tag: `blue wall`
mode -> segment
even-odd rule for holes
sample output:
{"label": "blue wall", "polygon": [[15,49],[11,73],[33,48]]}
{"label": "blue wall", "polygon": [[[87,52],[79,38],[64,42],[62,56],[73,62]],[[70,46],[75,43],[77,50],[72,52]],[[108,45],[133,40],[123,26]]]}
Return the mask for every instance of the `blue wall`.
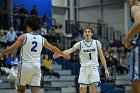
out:
{"label": "blue wall", "polygon": [[5,0],[0,0],[0,6],[2,6],[2,5],[4,1]]}
{"label": "blue wall", "polygon": [[[29,14],[30,12],[30,11],[32,8],[34,4],[35,4],[38,11],[38,15],[41,16],[43,16],[45,13],[49,16],[47,17],[52,17],[52,0],[13,0],[13,6],[14,8],[15,4],[20,4],[18,5],[24,4],[24,6],[27,10]],[[48,26],[50,27],[52,23],[50,19],[48,22]]]}

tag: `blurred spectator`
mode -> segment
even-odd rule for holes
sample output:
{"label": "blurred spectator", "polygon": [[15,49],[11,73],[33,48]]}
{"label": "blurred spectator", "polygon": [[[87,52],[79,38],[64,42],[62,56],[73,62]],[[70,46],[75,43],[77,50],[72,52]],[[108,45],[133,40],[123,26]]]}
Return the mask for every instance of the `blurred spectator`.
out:
{"label": "blurred spectator", "polygon": [[47,23],[48,17],[46,13],[45,13],[42,18],[42,23],[45,27],[46,26],[47,29]]}
{"label": "blurred spectator", "polygon": [[60,36],[65,36],[66,34],[64,31],[62,24],[58,23],[56,24],[57,28],[56,33]]}
{"label": "blurred spectator", "polygon": [[116,61],[113,57],[114,56],[109,56],[108,60],[107,58],[107,63],[108,69],[110,73],[110,74],[115,75],[116,71],[116,66],[117,62]]}
{"label": "blurred spectator", "polygon": [[112,48],[113,47],[115,46],[113,42],[113,40],[111,40],[108,46]]}
{"label": "blurred spectator", "polygon": [[56,31],[55,27],[51,27],[48,31],[48,34],[51,35],[55,36]]}
{"label": "blurred spectator", "polygon": [[25,9],[23,4],[22,4],[19,10],[20,20],[20,30],[23,31],[24,31],[24,21],[28,13],[26,9]]}
{"label": "blurred spectator", "polygon": [[70,28],[72,32],[72,37],[78,37],[79,33],[77,30],[77,28],[75,24],[72,24],[72,27]]}
{"label": "blurred spectator", "polygon": [[12,61],[12,67],[9,71],[9,76],[8,74],[7,79],[10,81],[8,82],[14,83],[16,89],[17,89],[16,84],[17,77],[18,69],[19,60],[16,58],[16,59]]}
{"label": "blurred spectator", "polygon": [[118,48],[123,47],[123,45],[121,41],[116,39],[114,40],[113,41],[114,46]]}
{"label": "blurred spectator", "polygon": [[8,32],[7,31],[6,38],[7,42],[7,46],[11,46],[16,40],[17,39],[17,35],[12,26]]}
{"label": "blurred spectator", "polygon": [[47,29],[45,24],[44,24],[39,31],[39,34],[43,35],[47,35],[48,34]]}
{"label": "blurred spectator", "polygon": [[2,5],[1,10],[0,8],[1,13],[0,13],[1,15],[0,18],[1,16],[0,20],[1,18],[0,23],[0,28],[6,30],[8,29],[8,9],[6,4],[5,1]]}
{"label": "blurred spectator", "polygon": [[6,60],[6,56],[4,56],[0,58],[0,73],[2,75],[6,74],[5,73],[1,68],[2,67],[7,67],[5,66]]}
{"label": "blurred spectator", "polygon": [[126,57],[124,56],[125,57],[121,57],[119,63],[119,64],[117,68],[118,69],[117,73],[120,74],[127,74],[128,72],[129,66],[127,60],[126,62]]}
{"label": "blurred spectator", "polygon": [[60,77],[60,74],[56,72],[55,73],[52,69],[52,65],[51,61],[48,57],[48,55],[44,55],[41,67],[42,71],[42,74],[46,76],[54,76],[58,78]]}
{"label": "blurred spectator", "polygon": [[6,68],[7,66],[10,70],[12,66],[12,62],[16,59],[16,55],[15,57],[14,53],[13,53],[9,54],[9,56],[7,57],[6,64]]}
{"label": "blurred spectator", "polygon": [[3,30],[0,30],[0,45],[5,46],[3,47],[7,48],[7,44],[6,35],[5,35]]}
{"label": "blurred spectator", "polygon": [[19,14],[18,16],[19,12],[19,6],[20,5],[16,4],[13,10],[13,26],[16,31],[20,30],[19,27],[20,23]]}
{"label": "blurred spectator", "polygon": [[36,8],[36,5],[33,5],[33,7],[30,12],[30,15],[38,15],[38,12]]}
{"label": "blurred spectator", "polygon": [[52,64],[50,59],[49,61],[48,55],[44,55],[42,62],[42,66],[46,66],[44,67],[51,69],[52,68]]}

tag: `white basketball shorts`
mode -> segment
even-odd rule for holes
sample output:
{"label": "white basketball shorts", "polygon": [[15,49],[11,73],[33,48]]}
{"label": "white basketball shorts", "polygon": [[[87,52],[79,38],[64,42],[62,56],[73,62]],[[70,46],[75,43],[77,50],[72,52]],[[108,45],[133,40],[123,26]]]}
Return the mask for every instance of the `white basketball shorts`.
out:
{"label": "white basketball shorts", "polygon": [[78,82],[80,85],[86,85],[89,86],[87,85],[98,84],[100,81],[100,76],[99,71],[99,67],[82,67],[81,66],[80,71]]}
{"label": "white basketball shorts", "polygon": [[26,84],[27,84],[33,87],[39,87],[40,86],[41,78],[41,72],[40,63],[36,62],[32,63],[25,63],[25,62],[20,65],[22,66],[19,66],[19,71],[17,79],[17,84],[24,86],[26,86]]}

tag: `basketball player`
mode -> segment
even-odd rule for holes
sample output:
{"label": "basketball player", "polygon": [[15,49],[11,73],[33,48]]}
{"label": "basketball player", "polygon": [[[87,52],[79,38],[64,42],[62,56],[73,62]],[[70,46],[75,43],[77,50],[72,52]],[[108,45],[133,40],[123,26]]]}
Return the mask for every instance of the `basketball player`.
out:
{"label": "basketball player", "polygon": [[[132,50],[130,52],[130,57],[129,61],[130,65],[130,79],[132,82],[132,92],[135,93],[140,93],[140,87],[139,89],[140,83],[140,60],[139,62],[140,58],[140,35],[139,30],[140,32],[140,0],[130,0],[130,6],[131,10],[130,12],[131,20],[133,23],[132,28],[131,26],[130,30],[128,34],[125,38],[125,47]],[[135,39],[135,44],[134,42]]]}
{"label": "basketball player", "polygon": [[41,22],[39,18],[36,16],[30,16],[25,20],[25,24],[27,28],[27,32],[29,32],[24,34],[20,36],[19,36],[18,40],[11,46],[2,52],[0,53],[0,57],[9,53],[15,49],[19,48],[21,45],[21,66],[20,64],[17,80],[18,93],[23,93],[25,92],[26,84],[30,85],[32,93],[39,93],[39,89],[41,78],[40,60],[40,56],[42,49],[43,45],[44,46],[53,52],[59,55],[64,57],[64,58],[68,59],[68,57],[70,56],[66,55],[58,49],[47,42],[47,40],[38,34],[37,33],[36,31],[40,29]]}
{"label": "basketball player", "polygon": [[[79,54],[81,67],[80,70],[78,82],[80,85],[80,93],[86,93],[86,87],[90,85],[91,93],[96,93],[96,89],[98,84],[100,81],[99,67],[98,58],[98,53],[100,57],[100,58],[102,62],[101,62],[104,67],[105,71],[106,78],[110,77],[109,76],[109,73],[106,65],[106,61],[103,54],[101,44],[98,40],[95,40],[91,38],[93,34],[93,29],[90,27],[88,26],[83,29],[83,35],[85,39],[78,42],[71,48],[64,51],[64,53],[69,54],[70,54],[76,51],[77,50],[81,51],[80,52]],[[57,57],[56,55],[55,57]]]}

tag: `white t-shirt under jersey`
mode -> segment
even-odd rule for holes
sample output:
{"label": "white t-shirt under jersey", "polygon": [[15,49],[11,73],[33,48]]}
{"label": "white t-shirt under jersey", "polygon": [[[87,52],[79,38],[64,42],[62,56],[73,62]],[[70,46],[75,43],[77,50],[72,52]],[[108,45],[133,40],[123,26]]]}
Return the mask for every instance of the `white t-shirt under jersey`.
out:
{"label": "white t-shirt under jersey", "polygon": [[32,63],[36,62],[40,63],[40,56],[42,49],[42,48],[44,44],[44,39],[41,35],[37,34],[35,35],[30,33],[26,33],[25,35],[24,33],[25,40],[24,38],[24,42],[21,48],[21,59],[23,62]]}
{"label": "white t-shirt under jersey", "polygon": [[80,58],[80,62],[81,66],[99,66],[98,57],[98,51],[97,50],[101,48],[101,43],[97,40],[93,40],[93,38],[90,42],[86,42],[85,40],[80,41],[75,44],[74,47],[80,50],[79,56]]}

